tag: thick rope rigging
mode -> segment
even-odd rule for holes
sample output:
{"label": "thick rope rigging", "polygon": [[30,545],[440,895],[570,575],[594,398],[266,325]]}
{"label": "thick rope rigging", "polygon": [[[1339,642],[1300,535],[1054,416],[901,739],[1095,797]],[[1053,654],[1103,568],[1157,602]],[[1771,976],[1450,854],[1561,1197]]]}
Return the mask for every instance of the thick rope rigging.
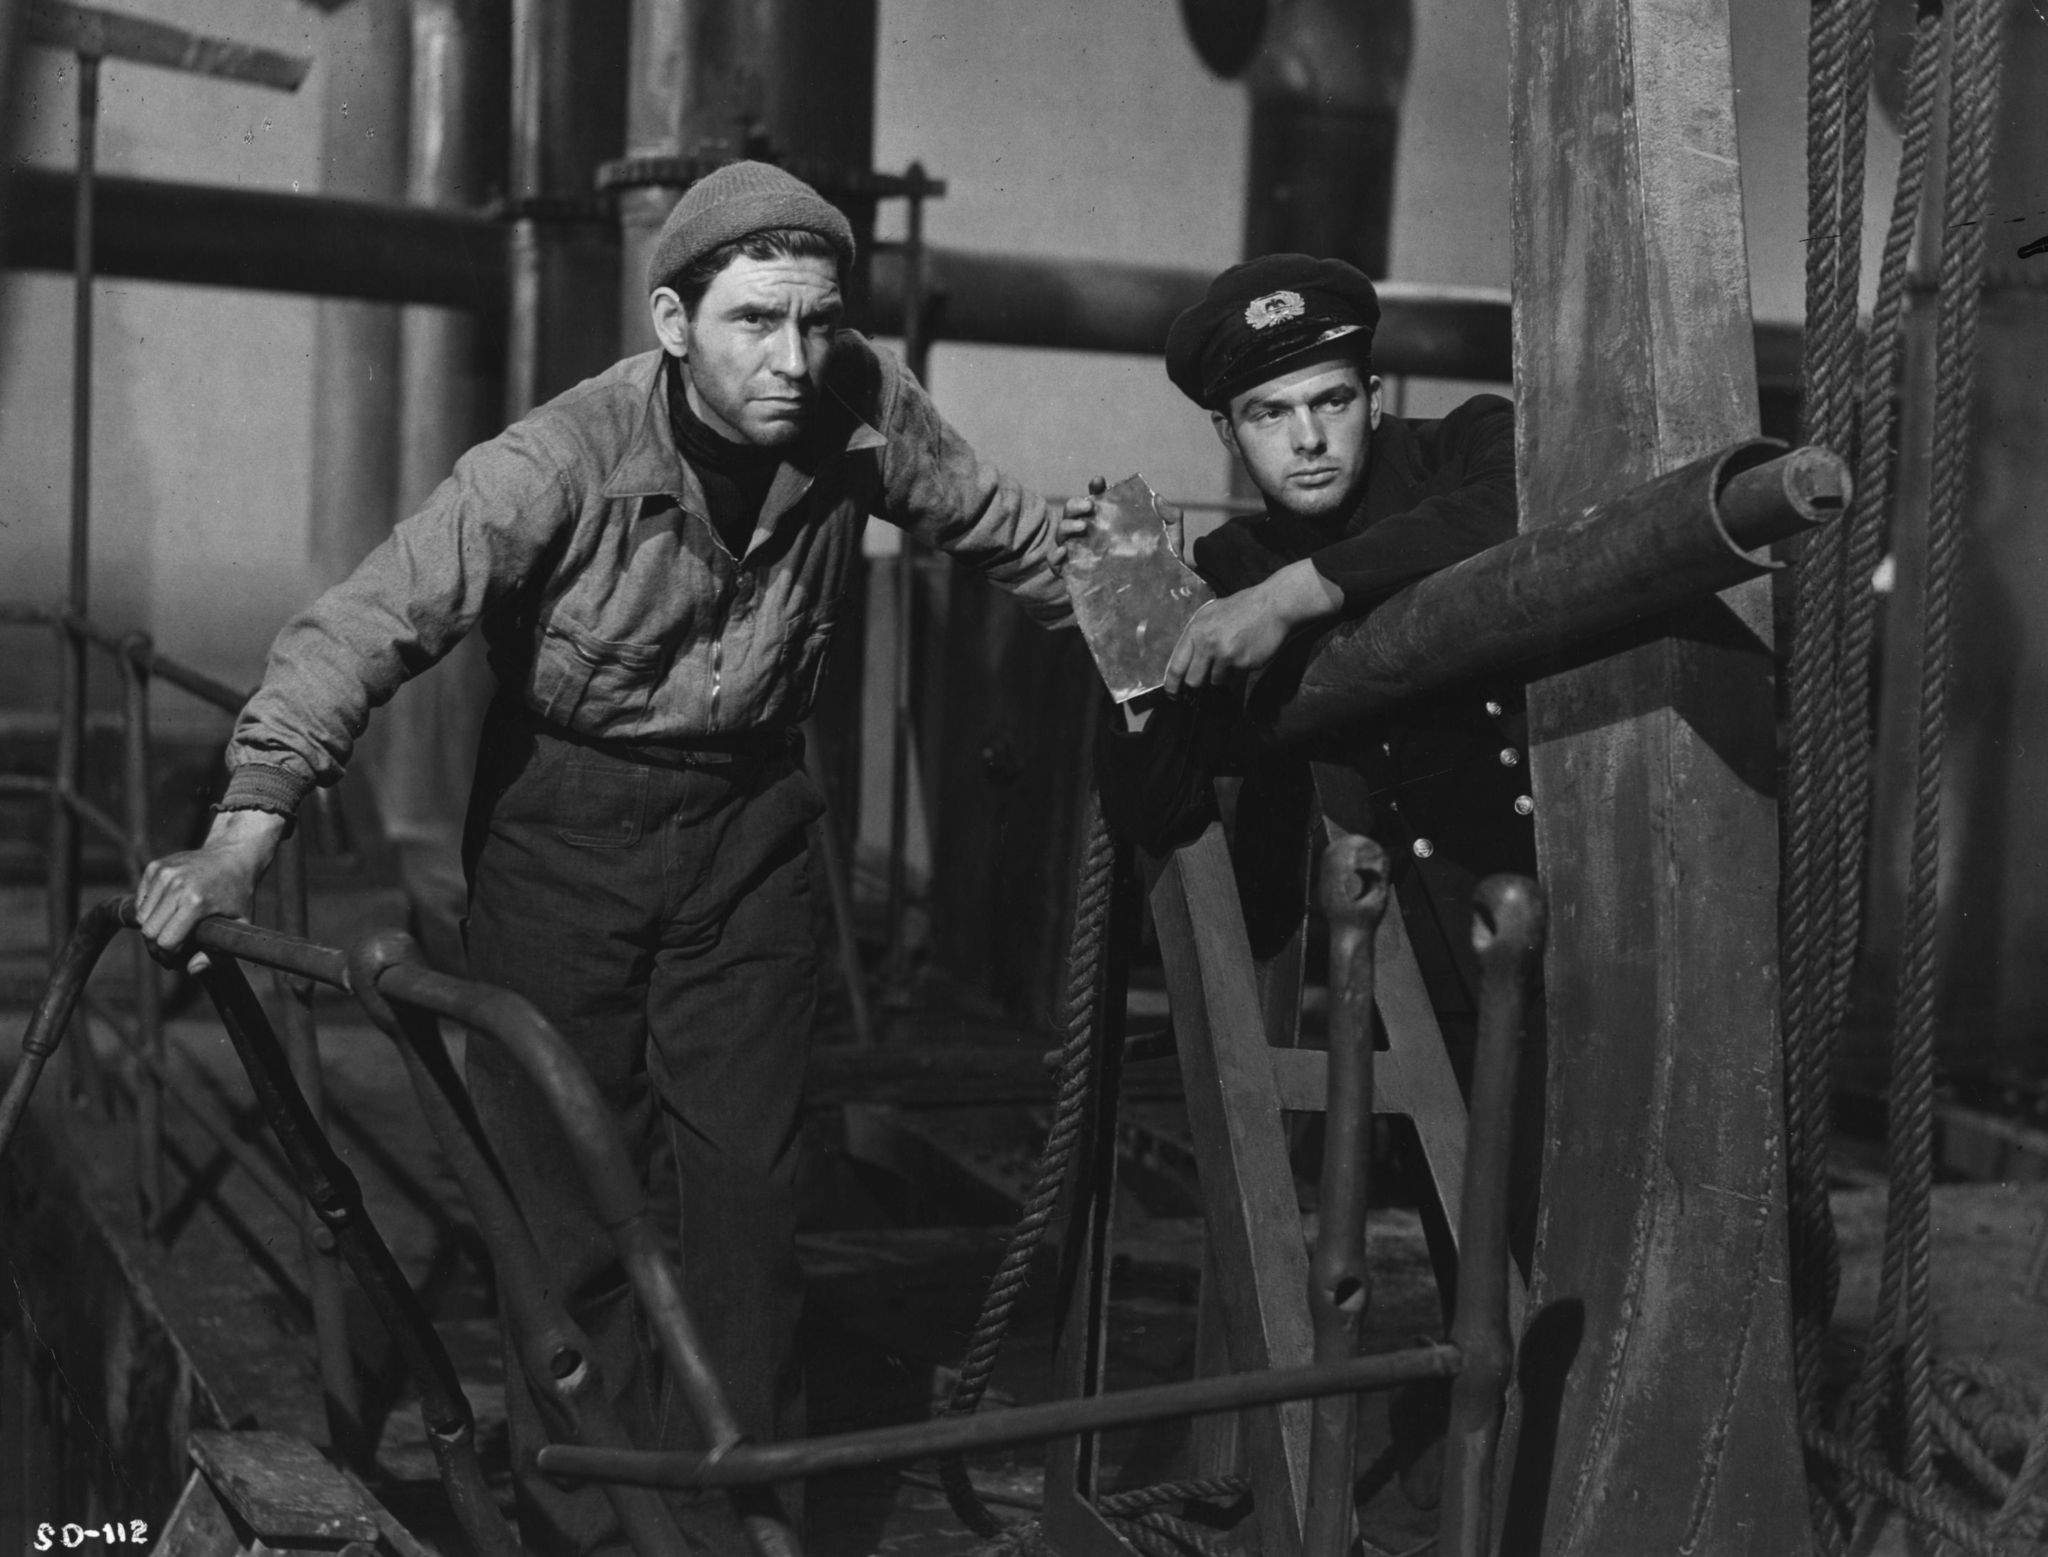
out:
{"label": "thick rope rigging", "polygon": [[[1027,1200],[984,1297],[947,1409],[947,1415],[972,1414],[980,1404],[1007,1336],[1011,1317],[1028,1281],[1030,1264],[1053,1218],[1087,1110],[1115,873],[1115,847],[1097,799],[1091,792],[1061,1007],[1064,1038],[1058,1061],[1054,1112]],[[975,1534],[990,1536],[1005,1528],[974,1491],[963,1460],[954,1457],[941,1465],[941,1482],[954,1513]]]}
{"label": "thick rope rigging", "polygon": [[[1096,796],[1090,793],[1060,1014],[1064,1037],[1056,1065],[1054,1112],[1025,1204],[985,1295],[947,1407],[947,1415],[972,1414],[983,1399],[1029,1276],[1030,1267],[1059,1206],[1088,1111],[1105,983],[1116,871],[1116,848]],[[1132,1544],[1150,1557],[1178,1557],[1209,1552],[1212,1533],[1168,1513],[1164,1505],[1177,1502],[1233,1499],[1250,1490],[1240,1478],[1214,1478],[1142,1488],[1098,1499],[1096,1512],[1118,1524]],[[1006,1528],[977,1493],[962,1459],[943,1462],[939,1479],[954,1514],[975,1534],[992,1537]]]}
{"label": "thick rope rigging", "polygon": [[[1810,34],[1808,322],[1804,382],[1809,436],[1851,459],[1858,479],[1848,523],[1801,558],[1792,664],[1782,910],[1787,1133],[1799,1402],[1808,1449],[1863,1513],[1888,1505],[1966,1552],[2036,1551],[2048,1478],[2048,1419],[2037,1400],[1985,1370],[1936,1365],[1931,1348],[1931,1218],[1935,1069],[1936,921],[1942,760],[1955,592],[1969,479],[2003,0],[1952,0],[1945,14],[1923,2],[1909,67],[1901,163],[1865,358],[1857,364],[1855,329],[1872,14],[1865,0],[1820,0]],[[1870,815],[1872,662],[1877,606],[1870,580],[1884,549],[1892,490],[1908,267],[1931,154],[1943,33],[1947,32],[1948,102],[1935,350],[1936,376],[1913,763],[1911,845],[1888,1107],[1887,1217],[1878,1306],[1862,1369],[1833,1428],[1821,1411],[1821,1351],[1840,1273],[1826,1186],[1833,1067],[1860,937]],[[1987,1525],[1936,1485],[1937,1453],[1998,1510]],[[1816,1480],[1816,1530],[1825,1552],[1842,1551],[1844,1531],[1822,1485]],[[1883,1448],[1897,1449],[1898,1470],[1884,1463]]]}

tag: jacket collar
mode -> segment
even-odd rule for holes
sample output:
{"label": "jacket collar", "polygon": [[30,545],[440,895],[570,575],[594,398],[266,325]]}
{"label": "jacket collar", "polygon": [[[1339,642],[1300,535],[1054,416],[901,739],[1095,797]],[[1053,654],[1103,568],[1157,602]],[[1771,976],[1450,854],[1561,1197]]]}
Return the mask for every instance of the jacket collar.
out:
{"label": "jacket collar", "polygon": [[[686,511],[704,515],[708,509],[698,475],[678,451],[668,413],[666,354],[656,349],[628,364],[629,379],[639,391],[625,448],[602,486],[607,498],[673,496]],[[766,533],[801,497],[829,461],[860,450],[884,447],[887,438],[859,415],[828,385],[820,395],[817,420],[781,462],[763,507],[759,530]]]}
{"label": "jacket collar", "polygon": [[1382,518],[1411,509],[1420,498],[1415,437],[1408,423],[1401,417],[1385,412],[1371,435],[1368,470],[1359,502],[1346,522],[1345,535],[1355,534]]}

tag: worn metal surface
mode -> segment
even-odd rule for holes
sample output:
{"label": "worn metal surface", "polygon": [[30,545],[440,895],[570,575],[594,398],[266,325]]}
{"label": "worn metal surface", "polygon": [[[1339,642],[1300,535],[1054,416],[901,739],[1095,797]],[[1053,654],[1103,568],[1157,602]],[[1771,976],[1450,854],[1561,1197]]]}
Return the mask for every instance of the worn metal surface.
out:
{"label": "worn metal surface", "polygon": [[[1320,864],[1319,897],[1329,925],[1331,999],[1324,1140],[1316,1236],[1307,1291],[1317,1363],[1326,1365],[1355,1356],[1372,1289],[1365,1234],[1373,1107],[1374,935],[1391,895],[1384,849],[1368,837],[1346,834],[1332,839]],[[1353,1486],[1356,1473],[1357,1403],[1355,1397],[1324,1397],[1314,1405],[1303,1543],[1304,1557],[1346,1557],[1354,1537]]]}
{"label": "worn metal surface", "polygon": [[[1507,1551],[1793,1553],[1808,1549],[1803,1464],[1794,1426],[1785,1291],[1780,1050],[1776,1028],[1777,828],[1769,593],[1759,580],[1671,616],[1665,633],[1596,664],[1540,680],[1529,691],[1538,852],[1553,910],[1547,980],[1550,1038],[1549,1125],[1530,1323],[1522,1341],[1519,1447],[1502,1520]],[[1725,4],[1624,0],[1516,0],[1513,10],[1514,273],[1520,496],[1525,525],[1550,523],[1755,432],[1756,390]]]}
{"label": "worn metal surface", "polygon": [[1530,981],[1540,963],[1547,913],[1542,891],[1527,878],[1499,875],[1482,880],[1474,896],[1472,939],[1482,972],[1466,1185],[1459,1216],[1461,1259],[1452,1336],[1463,1361],[1452,1391],[1443,1484],[1443,1552],[1446,1557],[1483,1557],[1493,1549],[1493,1500],[1498,1442],[1514,1355],[1508,1221],[1518,1074]]}
{"label": "worn metal surface", "polygon": [[1111,697],[1120,704],[1164,685],[1167,664],[1185,626],[1202,606],[1215,598],[1209,586],[1174,553],[1157,495],[1142,476],[1134,474],[1103,492],[1095,501],[1095,522],[1086,537],[1069,544],[1065,578],[1079,626]]}
{"label": "worn metal surface", "polygon": [[1748,439],[1606,500],[1525,528],[1523,535],[1410,585],[1377,608],[1328,631],[1297,675],[1268,675],[1247,702],[1257,739],[1289,742],[1348,727],[1401,701],[1485,673],[1596,644],[1602,636],[1762,575],[1774,566],[1764,548],[1834,519],[1847,507],[1848,475],[1841,459],[1815,447],[1779,454],[1774,444]]}
{"label": "worn metal surface", "polygon": [[204,1431],[191,1435],[192,1458],[219,1494],[258,1539],[273,1546],[379,1540],[379,1527],[366,1494],[348,1480],[304,1439],[288,1433],[254,1430],[238,1432]]}

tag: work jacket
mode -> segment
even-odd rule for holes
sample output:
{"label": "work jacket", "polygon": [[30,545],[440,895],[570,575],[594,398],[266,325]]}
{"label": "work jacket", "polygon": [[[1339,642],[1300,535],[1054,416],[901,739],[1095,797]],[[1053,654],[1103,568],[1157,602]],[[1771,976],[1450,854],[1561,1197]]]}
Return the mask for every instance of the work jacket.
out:
{"label": "work jacket", "polygon": [[1068,595],[1047,561],[1057,514],[973,453],[894,356],[847,330],[835,338],[812,422],[779,467],[743,556],[735,557],[715,533],[698,475],[678,453],[665,400],[661,352],[636,355],[568,391],[464,456],[423,508],[277,636],[262,686],[240,716],[229,751],[230,782],[222,805],[293,812],[311,785],[337,780],[372,710],[481,623],[502,697],[575,736],[640,743],[718,741],[797,722],[810,710],[867,516],[874,513],[992,578],[1047,626],[1069,619]]}

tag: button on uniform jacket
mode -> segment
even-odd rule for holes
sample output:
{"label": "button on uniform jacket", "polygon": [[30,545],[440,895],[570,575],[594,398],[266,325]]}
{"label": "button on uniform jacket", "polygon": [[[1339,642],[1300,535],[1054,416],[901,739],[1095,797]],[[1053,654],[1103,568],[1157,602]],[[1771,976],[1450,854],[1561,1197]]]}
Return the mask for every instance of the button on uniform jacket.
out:
{"label": "button on uniform jacket", "polygon": [[232,774],[223,804],[292,812],[310,787],[338,779],[373,709],[480,623],[502,695],[577,735],[639,742],[712,738],[800,720],[810,709],[867,515],[878,515],[992,578],[1046,626],[1070,619],[1067,591],[1046,561],[1058,513],[980,459],[947,424],[899,360],[849,330],[836,337],[811,425],[778,470],[744,555],[735,559],[713,531],[698,476],[675,450],[658,351],[629,358],[558,397],[461,459],[449,479],[347,578],[284,627],[273,646],[263,685],[239,718],[227,758]]}

